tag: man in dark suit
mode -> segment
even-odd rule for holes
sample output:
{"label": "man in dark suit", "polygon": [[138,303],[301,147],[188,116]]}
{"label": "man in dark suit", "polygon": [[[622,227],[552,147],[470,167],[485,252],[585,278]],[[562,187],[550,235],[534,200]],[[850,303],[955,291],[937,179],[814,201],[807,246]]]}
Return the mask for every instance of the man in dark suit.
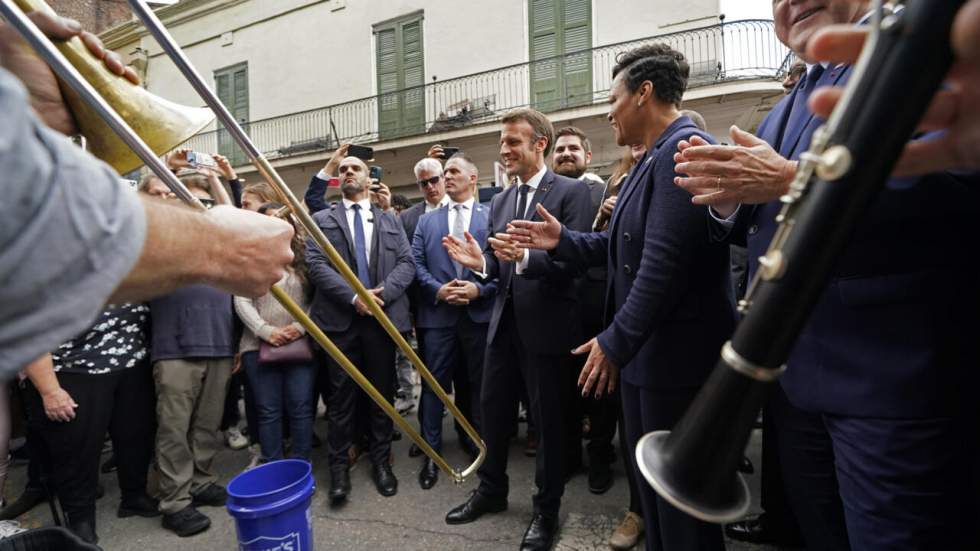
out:
{"label": "man in dark suit", "polygon": [[[346,157],[339,166],[343,201],[315,214],[314,219],[329,240],[399,330],[407,331],[410,326],[406,289],[414,278],[414,266],[409,245],[397,218],[370,203],[367,165],[357,157]],[[388,401],[393,398],[395,345],[377,321],[373,319],[367,306],[310,239],[306,245],[310,280],[316,290],[310,316]],[[330,499],[334,503],[343,502],[350,490],[348,450],[351,446],[356,397],[355,384],[341,368],[330,362],[331,402],[328,417],[328,453],[331,475]],[[397,492],[397,482],[389,463],[392,421],[377,405],[371,404],[369,442],[375,484],[381,495],[390,496]]]}
{"label": "man in dark suit", "polygon": [[[811,418],[805,423],[782,410],[776,419],[786,487],[808,547],[832,549],[976,549],[977,496],[975,492],[977,425],[975,328],[980,326],[980,289],[975,285],[976,256],[961,253],[975,246],[979,211],[977,176],[946,172],[889,180],[856,229],[829,282],[796,343],[781,381],[786,411],[793,407]],[[734,147],[682,144],[677,170],[690,175],[677,183],[695,195],[695,202],[712,205],[716,219],[724,219],[733,238],[747,240],[750,278],[777,228],[775,217],[799,159],[822,121],[807,110],[808,95],[817,86],[841,84],[849,77],[849,66],[812,65],[792,93],[775,107],[758,130],[759,139],[733,128]],[[831,2],[828,9],[817,11],[784,0],[773,3],[776,32],[781,41],[805,59],[807,42],[814,32],[833,23],[858,22],[867,11],[867,2]],[[843,504],[834,511],[827,506],[839,497]]]}
{"label": "man in dark suit", "polygon": [[[672,183],[676,176],[672,156],[678,142],[693,135],[712,140],[677,110],[690,72],[682,54],[662,44],[652,44],[621,53],[613,70],[609,117],[618,145],[645,144],[647,151],[621,187],[608,229],[601,232],[572,231],[539,205],[542,221],[514,221],[509,230],[524,245],[549,251],[553,258],[582,266],[607,265],[604,329],[575,351],[589,354],[579,378],[584,393],[602,397],[620,387],[627,440],[632,450],[643,433],[673,428],[717,362],[718,351],[734,326],[734,313],[729,296],[728,244],[710,242],[707,212],[691,203],[689,197]],[[649,484],[640,484],[647,550],[693,550],[725,549],[720,527],[695,519],[655,494]]]}
{"label": "man in dark suit", "polygon": [[[612,443],[621,407],[618,392],[599,398],[582,396],[577,387],[578,370],[568,370],[565,401],[569,414],[565,416],[565,459],[564,466],[567,480],[582,468],[582,417],[587,416],[589,420],[590,436],[587,448],[589,458],[588,471],[588,486],[591,493],[604,494],[613,484],[611,465],[616,457]],[[600,208],[606,189],[606,183],[588,170],[592,155],[590,141],[585,133],[577,127],[568,126],[557,130],[552,166],[557,174],[581,180],[589,186],[591,203],[590,214],[594,220]],[[607,276],[606,265],[589,268],[579,281],[579,291],[581,318],[585,335],[596,335],[602,330],[603,312]]]}
{"label": "man in dark suit", "polygon": [[[449,202],[438,210],[421,216],[412,244],[420,295],[416,326],[419,338],[424,344],[426,365],[448,394],[451,390],[453,379],[465,379],[466,385],[457,385],[455,403],[479,433],[480,428],[479,401],[488,323],[497,287],[496,280],[481,281],[470,271],[451,259],[441,243],[447,234],[463,240],[466,230],[484,247],[488,236],[489,208],[476,202],[473,193],[478,176],[476,166],[464,154],[457,154],[445,164],[445,183]],[[443,405],[428,387],[424,385],[419,408],[419,422],[426,441],[437,451],[441,451]],[[437,482],[439,469],[431,459],[425,458],[419,476],[420,487],[430,489]],[[464,400],[461,393],[469,393]],[[463,407],[472,404],[477,407]]]}
{"label": "man in dark suit", "polygon": [[549,549],[554,541],[564,484],[562,464],[562,412],[560,390],[561,370],[570,368],[569,351],[582,340],[575,280],[581,273],[568,264],[552,260],[546,252],[520,249],[504,231],[511,220],[535,217],[535,205],[544,205],[568,226],[583,231],[590,227],[589,190],[585,184],[548,171],[544,160],[553,145],[553,126],[543,114],[530,109],[519,109],[504,115],[500,144],[501,159],[509,177],[518,177],[516,184],[492,198],[489,247],[484,252],[471,234],[463,242],[448,236],[444,242],[452,258],[484,279],[498,278],[498,292],[489,324],[481,401],[484,439],[488,448],[487,458],[479,470],[480,485],[467,502],[448,512],[447,524],[471,523],[485,513],[506,510],[509,485],[506,470],[509,442],[516,420],[519,382],[523,376],[527,389],[531,414],[535,419],[541,438],[536,458],[536,482],[539,492],[533,497],[534,515],[523,539],[521,549],[530,550]]}

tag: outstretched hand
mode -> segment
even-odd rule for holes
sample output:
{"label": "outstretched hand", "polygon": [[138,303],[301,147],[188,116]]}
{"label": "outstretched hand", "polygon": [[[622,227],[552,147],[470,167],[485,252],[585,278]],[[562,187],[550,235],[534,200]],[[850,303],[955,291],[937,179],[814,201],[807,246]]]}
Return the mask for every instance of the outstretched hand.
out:
{"label": "outstretched hand", "polygon": [[[46,125],[67,135],[72,135],[78,132],[75,120],[64,100],[57,79],[46,63],[32,50],[10,24],[0,24],[0,60],[5,68],[17,76],[28,89],[32,105],[36,113]],[[83,30],[77,21],[40,11],[34,11],[27,15],[43,33],[53,40],[66,41],[78,36],[93,56],[102,62],[109,71],[125,78],[134,84],[139,84],[139,78],[133,69],[124,65],[120,56],[114,52],[106,49],[99,38],[93,34]]]}
{"label": "outstretched hand", "polygon": [[582,396],[586,397],[594,390],[594,398],[600,398],[604,393],[608,395],[614,392],[618,383],[619,368],[608,359],[598,343],[597,338],[592,339],[571,352],[575,355],[589,354],[578,380],[578,384],[582,389]]}
{"label": "outstretched hand", "polygon": [[[895,168],[895,176],[917,175],[947,169],[975,170],[980,168],[980,111],[976,107],[980,100],[980,0],[970,0],[957,14],[952,31],[951,40],[956,58],[955,64],[949,73],[944,88],[935,95],[929,108],[920,122],[918,131],[947,130],[935,139],[913,141],[909,143]],[[863,47],[868,31],[851,27],[835,26],[821,30],[809,42],[807,52],[809,58],[834,62],[855,63]],[[819,116],[827,118],[842,96],[842,87],[827,87],[816,90],[810,99],[810,107]]]}
{"label": "outstretched hand", "polygon": [[536,207],[537,212],[543,220],[539,222],[520,219],[515,219],[508,224],[507,233],[511,235],[517,246],[526,249],[532,249],[551,250],[556,248],[560,238],[562,227],[561,223],[543,206],[539,203]]}
{"label": "outstretched hand", "polygon": [[482,272],[484,260],[482,250],[479,244],[469,232],[464,232],[465,241],[461,241],[450,235],[445,236],[442,242],[444,247],[452,259],[472,271],[477,272]]}

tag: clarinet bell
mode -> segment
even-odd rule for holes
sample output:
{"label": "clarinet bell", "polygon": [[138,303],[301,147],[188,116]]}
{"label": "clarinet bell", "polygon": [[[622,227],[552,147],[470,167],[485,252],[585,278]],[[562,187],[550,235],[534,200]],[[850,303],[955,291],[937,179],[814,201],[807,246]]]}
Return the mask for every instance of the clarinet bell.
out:
{"label": "clarinet bell", "polygon": [[705,522],[726,523],[744,517],[750,505],[750,494],[746,482],[737,471],[757,415],[775,381],[763,382],[735,370],[722,360],[714,370],[673,431],[657,431],[646,434],[638,442],[635,452],[638,468],[645,479],[660,496],[679,509]]}

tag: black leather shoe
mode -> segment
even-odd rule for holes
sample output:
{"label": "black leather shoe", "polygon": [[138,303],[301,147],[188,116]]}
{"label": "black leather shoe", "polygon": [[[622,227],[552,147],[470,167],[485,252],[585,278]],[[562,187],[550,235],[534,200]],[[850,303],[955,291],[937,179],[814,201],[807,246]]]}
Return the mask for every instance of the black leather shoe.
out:
{"label": "black leather shoe", "polygon": [[524,535],[520,548],[521,551],[547,551],[552,548],[557,529],[557,520],[541,514],[535,514],[532,519]]}
{"label": "black leather shoe", "polygon": [[195,494],[192,495],[193,499],[192,504],[195,506],[213,506],[217,507],[226,505],[227,495],[225,488],[217,484],[211,483]]}
{"label": "black leather shoe", "polygon": [[329,497],[331,505],[335,505],[345,501],[351,489],[349,470],[344,469],[331,472],[331,480],[330,484]]}
{"label": "black leather shoe", "polygon": [[474,491],[466,502],[450,511],[446,516],[445,520],[447,524],[453,525],[470,523],[476,520],[485,514],[502,512],[507,509],[507,498],[497,498],[487,497],[483,495],[478,491]]}
{"label": "black leather shoe", "polygon": [[393,473],[390,466],[386,461],[379,465],[375,465],[372,471],[372,476],[379,494],[385,497],[390,497],[397,494],[398,484],[397,479]]}
{"label": "black leather shoe", "polygon": [[152,518],[161,515],[158,509],[159,501],[145,494],[137,496],[130,498],[123,498],[117,511],[117,517],[124,518],[134,516],[139,516],[147,518]]}
{"label": "black leather shoe", "polygon": [[47,494],[43,489],[27,487],[21,495],[12,503],[0,511],[0,520],[11,520],[31,510],[40,503],[47,501]]}
{"label": "black leather shoe", "polygon": [[801,537],[797,534],[784,534],[770,526],[765,514],[726,525],[724,531],[729,538],[750,543],[765,544],[774,544],[786,547],[799,547],[803,543]]}
{"label": "black leather shoe", "polygon": [[211,524],[210,519],[198,511],[191,505],[175,513],[163,515],[162,524],[163,528],[170,530],[181,537],[186,537],[194,535],[208,529]]}
{"label": "black leather shoe", "polygon": [[439,469],[435,462],[428,458],[423,463],[419,476],[420,487],[424,490],[430,490],[436,483],[438,481]]}
{"label": "black leather shoe", "polygon": [[415,458],[421,456],[423,453],[420,447],[416,443],[412,443],[409,449],[408,453],[409,457]]}
{"label": "black leather shoe", "polygon": [[610,464],[602,461],[594,460],[590,462],[588,473],[588,487],[590,492],[594,494],[603,494],[609,490],[613,483],[613,479],[612,470]]}
{"label": "black leather shoe", "polygon": [[744,474],[754,474],[754,466],[749,457],[743,456],[737,468],[737,471]]}
{"label": "black leather shoe", "polygon": [[68,517],[68,529],[86,543],[94,544],[98,544],[98,537],[95,530],[95,521],[94,516],[88,516],[81,518],[72,518],[69,514]]}

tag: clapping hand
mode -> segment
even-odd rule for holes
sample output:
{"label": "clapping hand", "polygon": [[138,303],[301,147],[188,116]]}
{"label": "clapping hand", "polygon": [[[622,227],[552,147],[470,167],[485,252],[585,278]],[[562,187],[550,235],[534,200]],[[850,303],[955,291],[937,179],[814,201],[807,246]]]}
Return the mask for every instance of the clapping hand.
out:
{"label": "clapping hand", "polygon": [[472,271],[477,272],[482,272],[484,259],[482,250],[479,244],[469,232],[464,232],[465,241],[461,241],[450,235],[445,236],[442,242],[444,247],[452,259]]}
{"label": "clapping hand", "polygon": [[517,263],[521,261],[526,253],[525,249],[518,246],[515,236],[505,233],[497,233],[494,237],[489,237],[488,241],[495,255],[500,261],[505,262]]}
{"label": "clapping hand", "polygon": [[561,234],[562,224],[539,203],[536,208],[543,221],[538,222],[527,220],[515,219],[508,224],[507,233],[513,238],[513,242],[519,247],[525,249],[534,249],[551,250],[557,247]]}

